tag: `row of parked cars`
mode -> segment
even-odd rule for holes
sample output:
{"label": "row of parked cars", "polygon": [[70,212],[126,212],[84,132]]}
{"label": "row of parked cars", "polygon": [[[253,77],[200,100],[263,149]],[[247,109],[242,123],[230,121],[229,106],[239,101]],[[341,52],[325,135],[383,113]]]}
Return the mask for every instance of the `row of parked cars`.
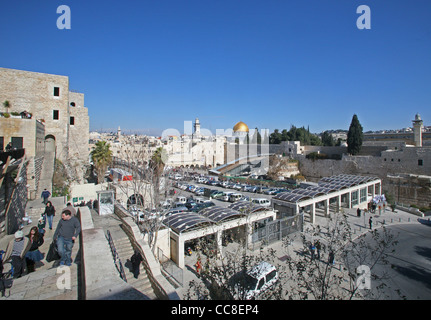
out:
{"label": "row of parked cars", "polygon": [[264,198],[250,198],[249,196],[233,191],[226,191],[214,189],[210,189],[205,187],[201,187],[194,185],[177,182],[174,185],[182,190],[187,191],[194,193],[198,196],[204,196],[210,199],[216,199],[221,201],[230,202],[234,202],[243,200],[246,201],[250,201],[254,203],[262,206],[269,207],[271,204],[269,200]]}

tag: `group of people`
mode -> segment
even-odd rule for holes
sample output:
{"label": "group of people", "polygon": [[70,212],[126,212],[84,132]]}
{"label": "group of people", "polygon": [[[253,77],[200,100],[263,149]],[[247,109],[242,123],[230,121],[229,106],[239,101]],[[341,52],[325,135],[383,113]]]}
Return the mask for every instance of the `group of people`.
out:
{"label": "group of people", "polygon": [[[24,235],[23,231],[19,230],[15,232],[14,237],[8,244],[4,255],[1,260],[2,264],[10,260],[13,268],[13,277],[17,278],[21,277],[26,265],[28,273],[35,271],[35,267],[36,263],[44,259],[44,255],[40,252],[40,248],[43,244],[46,231],[45,227],[47,222],[50,230],[52,230],[55,213],[55,208],[50,201],[47,200],[44,212],[42,213],[37,225],[32,227],[27,235]],[[61,218],[58,223],[52,238],[56,245],[60,258],[60,265],[71,266],[72,262],[71,256],[74,242],[80,233],[81,229],[80,223],[77,217],[75,208],[69,202],[61,213]]]}

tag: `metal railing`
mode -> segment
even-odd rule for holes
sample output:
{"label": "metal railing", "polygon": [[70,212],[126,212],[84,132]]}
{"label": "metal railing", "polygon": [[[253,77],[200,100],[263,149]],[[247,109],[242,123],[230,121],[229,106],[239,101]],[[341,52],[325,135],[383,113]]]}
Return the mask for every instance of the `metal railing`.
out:
{"label": "metal railing", "polygon": [[127,279],[124,270],[123,265],[114,244],[111,234],[109,230],[107,230],[107,235],[106,237],[110,246],[111,250],[114,260],[115,265],[120,274],[121,279],[123,279],[126,283],[127,281]]}

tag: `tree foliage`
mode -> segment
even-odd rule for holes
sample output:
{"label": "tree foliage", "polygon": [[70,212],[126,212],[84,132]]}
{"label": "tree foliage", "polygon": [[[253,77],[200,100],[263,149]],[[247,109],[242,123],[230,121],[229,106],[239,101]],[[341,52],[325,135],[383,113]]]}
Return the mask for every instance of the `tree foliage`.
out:
{"label": "tree foliage", "polygon": [[92,160],[97,173],[98,179],[98,183],[103,183],[104,179],[104,176],[109,164],[112,162],[112,151],[110,148],[110,144],[105,141],[97,141],[95,147],[91,153]]}
{"label": "tree foliage", "polygon": [[355,155],[359,153],[360,152],[363,140],[363,129],[360,123],[356,114],[354,114],[351,122],[347,136],[348,153]]}
{"label": "tree foliage", "polygon": [[300,141],[302,145],[323,145],[319,137],[315,135],[310,133],[309,129],[305,129],[304,127],[300,128],[296,128],[296,127],[292,125],[289,131],[284,129],[280,133],[279,129],[275,129],[273,133],[270,134],[269,139],[269,144],[279,144],[284,141]]}

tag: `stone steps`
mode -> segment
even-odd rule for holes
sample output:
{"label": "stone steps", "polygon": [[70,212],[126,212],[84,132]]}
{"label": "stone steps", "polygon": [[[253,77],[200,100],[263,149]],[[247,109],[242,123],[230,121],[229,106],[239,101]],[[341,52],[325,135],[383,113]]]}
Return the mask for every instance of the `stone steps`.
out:
{"label": "stone steps", "polygon": [[127,281],[129,284],[139,291],[143,293],[151,299],[156,300],[158,299],[155,294],[142,263],[141,262],[140,269],[140,273],[137,279],[133,276],[131,263],[130,259],[134,252],[134,248],[133,248],[131,243],[127,236],[123,230],[123,235],[118,231],[111,233],[112,235],[114,244],[120,260],[123,266]]}

